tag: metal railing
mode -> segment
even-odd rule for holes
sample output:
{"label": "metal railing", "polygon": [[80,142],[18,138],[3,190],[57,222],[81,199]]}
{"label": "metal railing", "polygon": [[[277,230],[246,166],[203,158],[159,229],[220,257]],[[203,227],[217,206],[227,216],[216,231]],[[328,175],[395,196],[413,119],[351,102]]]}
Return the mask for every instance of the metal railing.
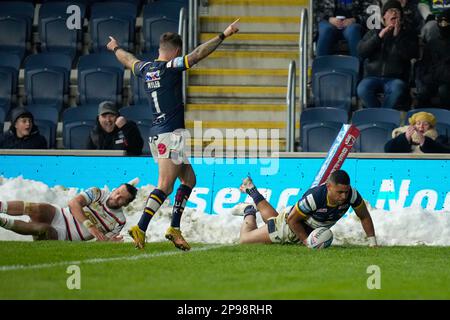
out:
{"label": "metal railing", "polygon": [[[183,43],[182,54],[183,56],[187,54],[188,50],[188,40],[187,23],[187,19],[185,7],[180,9],[179,20],[178,33],[182,38]],[[187,73],[183,71],[182,76],[182,88],[183,102],[186,107],[187,99],[187,90],[188,82]]]}
{"label": "metal railing", "polygon": [[189,53],[191,51],[197,46],[198,42],[199,10],[199,5],[198,0],[189,0],[189,42],[188,49]]}
{"label": "metal railing", "polygon": [[288,81],[288,87],[286,99],[287,105],[287,115],[286,138],[286,152],[294,152],[295,140],[295,122],[296,117],[295,113],[296,101],[296,61],[291,61],[289,66]]}
{"label": "metal railing", "polygon": [[300,107],[302,111],[307,104],[307,90],[308,64],[309,52],[308,48],[309,40],[309,22],[308,9],[303,8],[301,12],[301,18],[299,40],[299,58],[300,62],[299,85],[299,93]]}

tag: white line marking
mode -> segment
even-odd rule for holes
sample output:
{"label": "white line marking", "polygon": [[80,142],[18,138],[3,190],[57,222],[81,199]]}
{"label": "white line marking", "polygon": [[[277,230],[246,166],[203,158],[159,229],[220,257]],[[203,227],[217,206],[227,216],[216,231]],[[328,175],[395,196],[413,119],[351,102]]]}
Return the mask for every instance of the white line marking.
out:
{"label": "white line marking", "polygon": [[[36,269],[43,269],[56,267],[68,265],[91,264],[95,264],[108,262],[125,260],[132,261],[144,259],[160,257],[165,256],[170,256],[180,254],[188,254],[180,250],[176,251],[172,251],[155,253],[151,254],[145,254],[130,256],[115,257],[107,258],[100,258],[90,259],[75,261],[64,261],[53,263],[49,263],[30,265],[8,265],[0,266],[0,272],[5,271],[25,270]],[[188,252],[197,252],[211,250],[228,246],[231,245],[214,245],[206,247],[198,248],[193,248]]]}

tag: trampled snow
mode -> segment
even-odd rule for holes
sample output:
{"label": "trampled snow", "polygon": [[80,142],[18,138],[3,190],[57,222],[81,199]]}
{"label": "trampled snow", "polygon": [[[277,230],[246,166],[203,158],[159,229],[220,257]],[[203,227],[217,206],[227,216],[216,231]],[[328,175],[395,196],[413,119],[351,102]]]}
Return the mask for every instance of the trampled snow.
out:
{"label": "trampled snow", "polygon": [[[412,207],[393,212],[369,208],[375,227],[378,243],[385,246],[394,245],[415,245],[450,246],[450,211],[428,211],[418,207]],[[226,244],[238,242],[239,234],[242,218],[227,214],[211,215],[191,209],[186,209],[181,220],[181,228],[186,239],[191,242],[214,243],[222,243]],[[58,186],[50,188],[41,182],[24,179],[20,177],[11,179],[0,178],[0,201],[23,200],[30,202],[46,202],[55,204],[62,207],[66,207],[69,200],[75,196],[80,190]],[[334,244],[351,244],[362,245],[366,244],[365,235],[359,220],[354,213],[349,213],[340,220],[332,229],[334,236]],[[171,205],[167,200],[151,222],[146,237],[152,242],[166,241],[164,237],[165,230],[170,225]],[[139,188],[137,199],[124,210],[127,217],[127,223],[122,231],[126,241],[131,241],[125,232],[129,227],[137,223],[139,219],[147,197],[153,186],[148,185]],[[22,236],[7,230],[0,228],[0,240],[19,240],[23,241],[32,240],[31,236]],[[258,214],[258,225],[262,227],[263,223]],[[28,221],[27,216],[19,218]]]}

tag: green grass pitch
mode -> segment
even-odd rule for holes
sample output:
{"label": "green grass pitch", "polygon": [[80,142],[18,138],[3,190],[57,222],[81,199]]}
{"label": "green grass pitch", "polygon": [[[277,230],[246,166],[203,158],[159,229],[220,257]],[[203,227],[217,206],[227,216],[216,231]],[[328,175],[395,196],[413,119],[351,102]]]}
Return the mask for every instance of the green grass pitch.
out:
{"label": "green grass pitch", "polygon": [[[171,243],[149,243],[144,250],[135,250],[130,243],[77,243],[49,241],[45,242],[0,242],[0,299],[230,299],[450,299],[450,247],[386,247],[372,248],[352,246],[335,246],[325,250],[313,251],[300,246],[262,245],[231,245],[227,246],[194,244],[191,252],[181,252],[174,248]],[[80,277],[81,289],[68,290],[66,282],[69,276],[66,269],[74,260],[80,267]],[[368,290],[367,281],[372,274],[367,273],[367,268],[372,265],[379,266],[381,288]]]}

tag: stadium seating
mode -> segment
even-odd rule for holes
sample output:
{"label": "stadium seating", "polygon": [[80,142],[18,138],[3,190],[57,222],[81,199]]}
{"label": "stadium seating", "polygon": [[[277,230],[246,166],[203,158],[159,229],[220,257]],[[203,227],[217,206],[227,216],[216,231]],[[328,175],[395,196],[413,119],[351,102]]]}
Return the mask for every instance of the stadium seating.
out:
{"label": "stadium seating", "polygon": [[106,45],[109,41],[109,36],[113,36],[121,45],[126,50],[133,50],[135,29],[135,23],[137,12],[137,5],[127,2],[105,2],[103,3],[95,3],[92,7],[90,22],[90,32],[92,40],[92,48],[94,52],[105,51],[107,50]]}
{"label": "stadium seating", "polygon": [[356,87],[359,77],[359,59],[350,56],[334,55],[317,57],[313,62],[312,69],[312,84],[314,99],[314,103],[315,107],[332,107],[344,109],[348,111],[351,109],[352,97],[356,95]]}
{"label": "stadium seating", "polygon": [[4,53],[0,52],[0,109],[3,109],[7,113],[11,106],[11,102],[15,102],[16,98],[16,93],[18,81],[18,75],[20,67],[20,57],[14,54]]}
{"label": "stadium seating", "polygon": [[86,8],[84,4],[71,1],[62,1],[60,2],[50,2],[42,4],[42,5],[39,11],[39,33],[41,44],[41,50],[44,52],[57,52],[66,54],[74,58],[78,47],[81,47],[82,37],[82,29],[70,29],[66,27],[68,17],[67,8],[71,5],[76,4],[80,8],[81,22],[82,23],[85,16]]}
{"label": "stadium seating", "polygon": [[134,105],[144,104],[148,103],[148,99],[145,93],[145,82],[134,76],[130,76],[130,84],[132,92],[132,101]]}
{"label": "stadium seating", "polygon": [[353,149],[358,152],[367,152],[380,153],[384,152],[384,147],[387,141],[391,139],[393,130],[400,126],[400,116],[401,114],[398,110],[390,109],[368,108],[354,112],[352,119],[352,124],[356,126],[360,131],[360,135],[355,144]]}
{"label": "stadium seating", "polygon": [[72,61],[70,57],[66,55],[58,53],[42,53],[27,57],[25,61],[25,87],[27,100],[27,104],[43,104],[55,107],[60,110],[65,99],[64,95],[68,94],[69,86],[69,80]]}
{"label": "stadium seating", "polygon": [[180,9],[183,7],[187,8],[185,3],[176,1],[158,1],[145,5],[143,11],[143,22],[144,52],[152,58],[157,58],[157,49],[159,46],[159,37],[165,32],[178,32],[179,16]]}
{"label": "stadium seating", "polygon": [[300,134],[302,151],[307,152],[327,152],[332,144],[343,124],[348,122],[348,114],[346,110],[335,108],[319,108],[311,108],[303,110],[300,117]]}
{"label": "stadium seating", "polygon": [[86,146],[89,134],[91,130],[95,125],[98,112],[98,106],[94,105],[86,106],[76,107],[70,108],[64,111],[63,116],[63,144],[66,149],[86,149]]}
{"label": "stadium seating", "polygon": [[34,6],[32,3],[20,1],[2,1],[0,4],[0,51],[16,54],[22,59],[30,42],[31,36],[31,32],[34,14]]}
{"label": "stadium seating", "polygon": [[423,111],[431,113],[436,117],[436,129],[440,135],[444,135],[450,138],[450,110],[437,108],[421,108],[419,109],[415,109],[411,110],[407,113],[406,124],[408,124],[408,119],[415,113]]}
{"label": "stadium seating", "polygon": [[122,65],[117,60],[115,56],[111,53],[99,53],[97,54],[92,54],[80,57],[78,65],[78,87],[80,104],[97,104],[103,101],[108,100],[120,104],[122,97],[122,92],[124,69]]}
{"label": "stadium seating", "polygon": [[0,137],[2,136],[4,128],[4,124],[5,118],[6,115],[4,110],[0,108]]}
{"label": "stadium seating", "polygon": [[33,114],[35,123],[38,127],[40,132],[46,139],[48,144],[48,148],[54,148],[56,144],[56,133],[58,121],[58,112],[55,108],[46,106],[38,105],[30,105],[26,108]]}
{"label": "stadium seating", "polygon": [[122,115],[127,118],[135,121],[139,120],[152,121],[153,115],[151,109],[148,104],[142,104],[140,105],[136,105],[132,106],[124,107],[119,110],[121,115]]}

